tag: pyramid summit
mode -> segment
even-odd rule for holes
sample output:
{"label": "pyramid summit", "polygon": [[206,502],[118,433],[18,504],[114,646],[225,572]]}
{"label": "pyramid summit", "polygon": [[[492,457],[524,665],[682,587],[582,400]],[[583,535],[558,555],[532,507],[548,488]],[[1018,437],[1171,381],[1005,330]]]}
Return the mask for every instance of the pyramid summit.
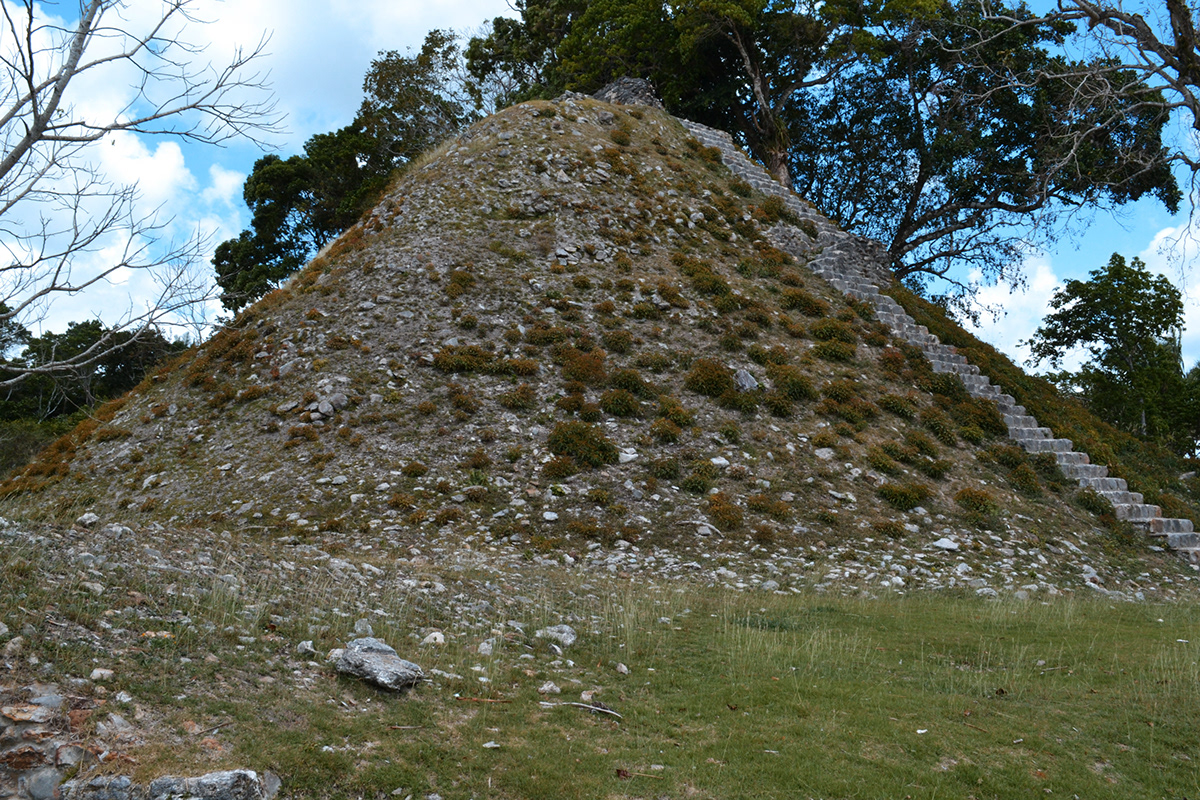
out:
{"label": "pyramid summit", "polygon": [[[744,157],[725,133],[675,118],[655,106],[643,84],[608,86],[599,96],[633,105],[576,95],[514,106],[476,124],[400,174],[375,209],[283,286],[240,315],[233,323],[60,441],[0,489],[19,513],[255,531],[304,536],[379,536],[398,545],[434,537],[575,555],[619,541],[683,553],[703,542],[747,551],[899,543],[953,554],[967,540],[1005,549],[1021,538],[1068,537],[1072,549],[1103,533],[1093,511],[1138,522],[1160,547],[1196,552],[1191,520],[1171,517],[1048,428],[958,351],[913,320],[918,301],[894,287],[878,244],[841,231]],[[951,585],[959,578],[939,574],[930,585]],[[1084,505],[1068,500],[1086,486]]]}

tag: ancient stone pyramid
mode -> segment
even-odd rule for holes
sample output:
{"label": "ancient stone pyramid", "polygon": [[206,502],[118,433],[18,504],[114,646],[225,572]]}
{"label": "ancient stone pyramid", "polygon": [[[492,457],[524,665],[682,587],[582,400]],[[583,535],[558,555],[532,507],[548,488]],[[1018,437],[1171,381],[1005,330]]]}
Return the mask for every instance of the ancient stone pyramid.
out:
{"label": "ancient stone pyramid", "polygon": [[[995,462],[1026,459],[1006,439],[1034,455],[1022,473],[1053,483],[1066,477],[1113,499],[1116,511],[1176,548],[1197,552],[1190,521],[1168,519],[1034,419],[962,357],[913,322],[884,290],[892,283],[877,244],[841,232],[743,156],[724,133],[672,117],[652,104],[624,105],[571,95],[514,106],[477,124],[398,176],[377,208],[293,278],[213,337],[46,451],[38,461],[0,487],[25,514],[77,515],[308,534],[387,531],[394,535],[461,535],[549,549],[573,539],[669,542],[712,536],[757,547],[851,536],[938,537],[971,514],[1012,530],[1035,520],[1084,531],[1095,523],[1052,494],[1014,491]],[[645,98],[638,86],[617,86],[601,96],[621,102]]]}

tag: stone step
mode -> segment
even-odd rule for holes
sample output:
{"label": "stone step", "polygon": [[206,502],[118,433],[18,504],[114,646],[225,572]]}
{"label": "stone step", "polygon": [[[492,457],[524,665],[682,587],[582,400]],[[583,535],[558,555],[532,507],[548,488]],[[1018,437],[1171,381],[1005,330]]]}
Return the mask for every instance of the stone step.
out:
{"label": "stone step", "polygon": [[1115,513],[1118,519],[1125,520],[1135,524],[1149,525],[1150,521],[1161,517],[1161,508],[1156,505],[1142,504],[1114,505]]}
{"label": "stone step", "polygon": [[1009,437],[1014,440],[1020,443],[1026,440],[1041,439],[1049,439],[1053,438],[1053,433],[1051,429],[1046,427],[1033,427],[1015,428],[1009,427]]}
{"label": "stone step", "polygon": [[1126,506],[1137,507],[1144,504],[1144,496],[1140,493],[1121,490],[1104,490],[1097,493],[1108,499],[1116,508]]}
{"label": "stone step", "polygon": [[976,376],[980,375],[980,369],[975,365],[945,361],[941,359],[931,360],[931,362],[934,372],[945,373],[953,373]]}
{"label": "stone step", "polygon": [[[1032,439],[1030,440],[1023,440],[1019,442],[1027,452],[1036,453],[1048,452],[1061,453],[1068,453],[1072,451],[1073,443],[1070,439]],[[1085,458],[1087,454],[1082,454]]]}
{"label": "stone step", "polygon": [[1095,476],[1093,477],[1078,477],[1078,484],[1084,488],[1090,488],[1098,492],[1121,491],[1126,491],[1128,487],[1125,479],[1102,476]]}
{"label": "stone step", "polygon": [[[1166,536],[1187,534],[1195,536],[1193,523],[1190,519],[1168,518],[1161,517],[1150,521],[1149,531],[1150,535],[1161,535]],[[1200,543],[1196,545],[1179,545],[1189,547],[1200,547]]]}
{"label": "stone step", "polygon": [[1005,393],[951,347],[943,344],[923,326],[917,324],[893,298],[881,294],[866,272],[847,263],[858,252],[834,226],[774,180],[763,167],[745,156],[727,133],[684,121],[691,134],[705,146],[718,148],[726,165],[736,174],[760,192],[783,199],[790,210],[805,219],[812,219],[818,226],[818,242],[824,250],[808,266],[841,292],[874,305],[878,319],[899,337],[923,348],[935,372],[959,374],[972,395],[994,398],[1004,416],[1011,438],[1032,453],[1054,452],[1064,474],[1110,499],[1118,517],[1146,527],[1151,534],[1162,537],[1165,545],[1200,564],[1200,534],[1195,533],[1191,520],[1162,518],[1159,506],[1144,504],[1141,493],[1130,492],[1124,479],[1108,477],[1107,466],[1090,464],[1087,453],[1073,452],[1071,440],[1052,438],[1052,430],[1043,426],[1009,395]]}
{"label": "stone step", "polygon": [[[1060,463],[1059,466],[1064,475],[1068,478],[1076,480],[1107,477],[1108,473],[1108,468],[1104,465],[1097,465],[1085,463],[1071,464],[1064,464]],[[1057,454],[1060,455],[1077,455],[1086,457],[1086,453],[1074,453],[1070,454]]]}

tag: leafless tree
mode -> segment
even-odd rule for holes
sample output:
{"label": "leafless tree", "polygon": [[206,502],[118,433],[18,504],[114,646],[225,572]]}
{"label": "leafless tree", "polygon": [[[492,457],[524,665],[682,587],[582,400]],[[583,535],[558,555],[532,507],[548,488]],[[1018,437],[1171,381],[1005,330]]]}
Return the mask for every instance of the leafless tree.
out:
{"label": "leafless tree", "polygon": [[[204,23],[195,14],[196,0],[161,0],[136,6],[126,0],[75,0],[59,4],[29,0],[0,0],[0,269],[0,328],[34,324],[45,319],[56,300],[83,295],[134,274],[150,274],[156,288],[153,296],[130,301],[119,320],[107,322],[111,331],[138,332],[181,318],[209,299],[211,281],[197,269],[206,243],[199,233],[178,242],[169,234],[170,220],[140,207],[137,187],[111,182],[96,163],[94,147],[116,134],[148,135],[214,144],[239,136],[256,142],[277,131],[280,121],[263,75],[253,70],[267,43],[264,37],[250,50],[237,49],[224,67],[207,62],[203,48],[186,40],[188,30]],[[0,386],[15,384],[30,374],[82,366],[103,358],[116,345],[107,339],[71,359],[26,368],[8,361],[0,375]],[[86,92],[100,85],[128,87],[122,107],[103,112]],[[66,24],[49,14],[64,11]],[[147,7],[156,12],[143,20]]]}

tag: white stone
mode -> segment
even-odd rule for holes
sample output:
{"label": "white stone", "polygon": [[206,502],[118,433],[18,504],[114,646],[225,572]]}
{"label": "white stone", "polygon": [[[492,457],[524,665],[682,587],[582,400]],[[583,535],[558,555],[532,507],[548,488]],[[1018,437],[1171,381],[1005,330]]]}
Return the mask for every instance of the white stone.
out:
{"label": "white stone", "polygon": [[943,537],[934,542],[932,546],[939,549],[947,551],[956,551],[959,549],[959,545],[949,538]]}
{"label": "white stone", "polygon": [[730,466],[730,462],[723,457],[717,456],[709,460],[711,464],[720,468],[724,468]]}
{"label": "white stone", "polygon": [[79,517],[76,521],[79,524],[85,527],[91,527],[101,518],[93,512],[88,512]]}
{"label": "white stone", "polygon": [[445,638],[444,634],[438,631],[434,631],[427,635],[420,643],[423,646],[428,646],[443,645],[445,642]]}
{"label": "white stone", "polygon": [[835,454],[832,448],[817,448],[815,452],[816,457],[822,460],[831,460]]}
{"label": "white stone", "polygon": [[559,515],[555,512],[547,511],[542,514],[544,520],[549,522],[558,521]]}
{"label": "white stone", "polygon": [[633,461],[638,458],[638,454],[635,452],[618,452],[618,459],[620,464],[625,464]]}
{"label": "white stone", "polygon": [[89,675],[90,680],[97,682],[101,682],[111,680],[115,674],[113,670],[104,668],[95,668]]}

